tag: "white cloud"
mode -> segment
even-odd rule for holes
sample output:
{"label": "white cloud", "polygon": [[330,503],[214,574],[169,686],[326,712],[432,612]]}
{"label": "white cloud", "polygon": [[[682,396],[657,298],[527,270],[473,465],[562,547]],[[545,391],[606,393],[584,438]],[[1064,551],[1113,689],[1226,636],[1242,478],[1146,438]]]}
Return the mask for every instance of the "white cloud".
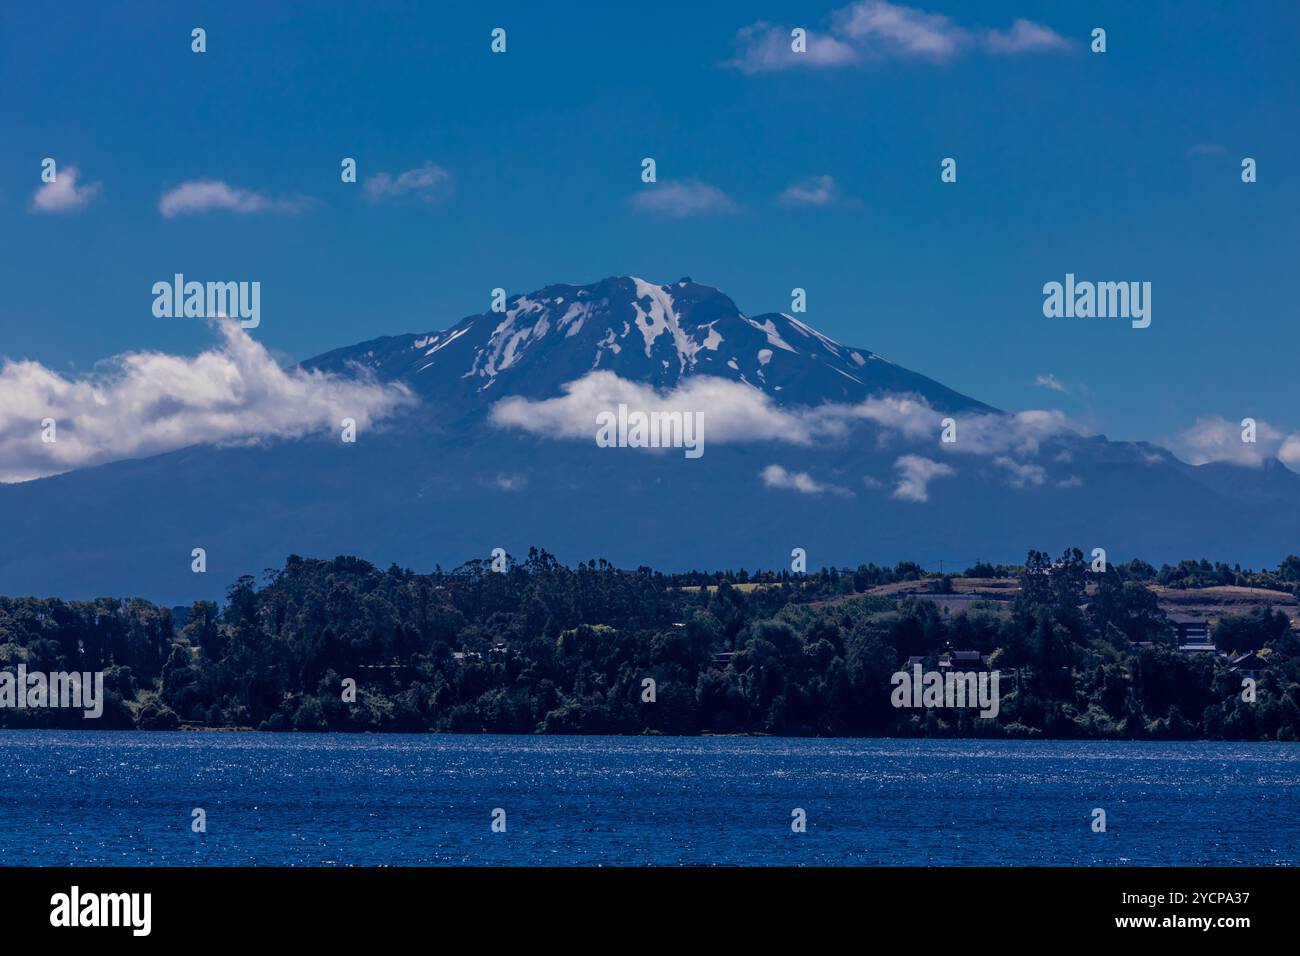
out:
{"label": "white cloud", "polygon": [[1262,420],[1256,420],[1255,442],[1242,441],[1243,429],[1242,424],[1216,416],[1206,416],[1197,419],[1195,423],[1167,444],[1180,457],[1194,465],[1210,463],[1225,463],[1249,467],[1257,467],[1275,457],[1294,470],[1300,470],[1300,433],[1286,433]]}
{"label": "white cloud", "polygon": [[873,396],[857,404],[829,403],[817,406],[779,407],[765,392],[745,383],[712,376],[689,376],[675,389],[661,390],[622,378],[610,371],[594,371],[563,386],[563,395],[538,401],[515,395],[498,401],[491,410],[492,421],[502,427],[512,427],[553,438],[594,440],[596,415],[624,404],[637,411],[702,412],[708,442],[774,441],[801,446],[847,437],[856,425],[867,421],[883,428],[885,436],[897,436],[915,443],[931,443],[950,454],[1032,456],[1048,438],[1083,433],[1059,411],[1030,410],[1012,415],[1000,413],[959,414],[956,443],[939,444],[943,414],[915,396],[892,394]]}
{"label": "white cloud", "polygon": [[310,200],[302,197],[276,199],[251,190],[234,187],[221,180],[191,180],[183,183],[164,193],[159,202],[159,211],[164,218],[218,211],[225,211],[243,215],[250,214],[275,213],[295,215],[310,207]]}
{"label": "white cloud", "polygon": [[1293,470],[1300,471],[1300,434],[1293,434],[1286,437],[1279,448],[1277,454],[1278,459]]}
{"label": "white cloud", "polygon": [[854,62],[859,54],[847,43],[823,33],[808,32],[804,53],[793,53],[791,29],[760,21],[738,31],[735,42],[738,49],[736,57],[726,64],[748,74],[777,71],[797,67],[817,67],[845,65]]}
{"label": "white cloud", "polygon": [[993,463],[1009,472],[1012,487],[1021,488],[1028,484],[1042,485],[1046,477],[1045,469],[1041,466],[1030,463],[1018,462],[1006,456],[999,456],[993,459]]}
{"label": "white cloud", "polygon": [[31,207],[32,212],[66,214],[83,210],[93,198],[100,193],[102,184],[98,182],[90,183],[82,186],[78,186],[79,170],[75,165],[68,165],[56,170],[55,180],[40,186],[32,196]]}
{"label": "white cloud", "polygon": [[634,410],[690,413],[703,412],[708,442],[777,441],[806,447],[819,440],[845,437],[856,422],[871,421],[915,441],[937,437],[941,415],[919,400],[905,396],[874,397],[857,404],[826,404],[814,407],[783,408],[775,404],[768,394],[748,384],[712,376],[690,376],[675,389],[661,390],[620,377],[611,371],[594,371],[563,386],[563,396],[536,401],[520,396],[510,396],[494,404],[491,419],[500,426],[517,428],[554,438],[594,439],[596,415],[624,404]]}
{"label": "white cloud", "polygon": [[937,439],[942,416],[922,400],[905,395],[873,396],[856,405],[838,404],[827,404],[808,410],[807,416],[815,433],[835,438],[846,435],[854,423],[860,421],[872,422],[913,441]]}
{"label": "white cloud", "polygon": [[846,496],[852,493],[835,485],[826,484],[816,481],[806,472],[792,472],[779,465],[773,464],[763,469],[760,474],[766,487],[797,491],[804,494],[816,495],[828,492]]}
{"label": "white cloud", "polygon": [[437,202],[450,194],[452,186],[451,175],[447,170],[430,161],[426,161],[423,165],[405,171],[395,176],[382,171],[364,181],[363,196],[368,201],[374,203],[402,200],[413,200],[425,203]]}
{"label": "white cloud", "polygon": [[1034,384],[1039,387],[1062,393],[1068,393],[1067,387],[1062,383],[1051,373],[1037,374]]}
{"label": "white cloud", "polygon": [[831,16],[835,31],[874,56],[921,57],[945,59],[957,53],[969,40],[969,34],[944,15],[928,13],[916,8],[875,0],[863,0],[834,12]]}
{"label": "white cloud", "polygon": [[1019,17],[1013,23],[1012,28],[1008,31],[988,30],[983,33],[982,40],[985,46],[990,52],[1008,54],[1057,49],[1068,49],[1069,43],[1052,29]]}
{"label": "white cloud", "polygon": [[1051,28],[1023,18],[1016,18],[1009,29],[962,26],[948,16],[882,0],[860,0],[831,12],[829,34],[809,35],[807,53],[797,54],[790,50],[790,28],[760,22],[739,30],[736,37],[737,55],[727,64],[749,74],[786,69],[795,66],[824,67],[844,66],[867,60],[898,59],[926,59],[937,62],[945,61],[969,50],[995,55],[1015,55],[1031,52],[1067,49],[1071,44]]}
{"label": "white cloud", "polygon": [[695,216],[732,214],[739,210],[736,204],[721,190],[714,186],[696,181],[683,181],[648,185],[633,195],[630,201],[633,207],[640,211],[668,218],[686,218]]}
{"label": "white cloud", "polygon": [[661,392],[648,385],[626,380],[609,371],[595,371],[563,386],[563,396],[535,401],[519,396],[508,397],[492,405],[491,419],[501,427],[514,427],[553,438],[595,440],[597,414],[624,404],[634,410],[690,413],[703,410],[706,441],[772,440],[805,445],[812,441],[812,430],[800,416],[777,408],[766,394],[746,384],[710,376],[692,376],[676,389]]}
{"label": "white cloud", "polygon": [[839,186],[831,175],[821,175],[790,185],[780,194],[779,201],[786,206],[825,206],[836,202],[840,197]]}
{"label": "white cloud", "polygon": [[1059,410],[1028,410],[1009,415],[991,414],[958,416],[957,442],[942,446],[944,450],[959,453],[983,454],[1014,453],[1022,456],[1036,454],[1043,442],[1059,436],[1084,434],[1084,430]]}
{"label": "white cloud", "polygon": [[956,473],[951,466],[916,455],[903,455],[895,461],[895,468],[901,473],[892,496],[899,500],[915,502],[925,502],[929,500],[928,482],[936,478],[951,476]]}
{"label": "white cloud", "polygon": [[[284,369],[234,321],[216,322],[223,340],[218,347],[191,358],[157,353],[127,353],[105,363],[95,375],[80,379],[67,378],[37,362],[4,360],[0,367],[0,481],[21,481],[115,460],[153,455],[196,444],[256,443],[265,440],[301,437],[312,432],[339,431],[342,418],[353,418],[361,431],[415,399],[404,385],[380,384],[364,377],[351,378],[293,367]],[[56,420],[56,442],[42,442],[42,419]]]}

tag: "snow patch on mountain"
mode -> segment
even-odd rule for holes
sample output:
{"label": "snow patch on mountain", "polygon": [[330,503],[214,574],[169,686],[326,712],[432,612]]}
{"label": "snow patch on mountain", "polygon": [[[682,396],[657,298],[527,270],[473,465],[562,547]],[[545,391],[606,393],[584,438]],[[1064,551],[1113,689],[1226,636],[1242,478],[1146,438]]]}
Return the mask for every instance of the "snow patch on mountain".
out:
{"label": "snow patch on mountain", "polygon": [[[571,304],[559,321],[558,327],[566,329],[565,337],[569,338],[575,336],[581,331],[586,320],[593,309],[590,303],[576,303]],[[564,297],[560,297],[556,302],[562,304]]]}
{"label": "snow patch on mountain", "polygon": [[[450,333],[446,339],[435,345],[424,354],[427,356],[432,355],[451,343],[469,331],[474,324],[471,322],[461,329],[456,330]],[[437,342],[441,335],[435,335],[432,339],[426,340],[429,342]],[[417,348],[422,347],[417,344]]]}
{"label": "snow patch on mountain", "polygon": [[797,350],[782,338],[773,320],[769,319],[765,323],[760,323],[745,316],[745,321],[755,328],[765,333],[769,343],[786,351],[797,354]]}
{"label": "snow patch on mountain", "polygon": [[782,317],[786,319],[794,328],[806,337],[815,339],[828,351],[837,356],[841,356],[841,347],[839,343],[789,314],[782,313]]}
{"label": "snow patch on mountain", "polygon": [[[666,287],[652,285],[641,278],[631,277],[637,294],[632,306],[636,315],[635,324],[642,333],[645,344],[645,355],[651,358],[655,341],[665,333],[669,334],[675,347],[679,373],[691,366],[695,365],[697,353],[711,341],[722,342],[721,336],[710,325],[710,334],[703,343],[697,341],[684,329],[672,295]],[[642,306],[642,300],[649,300],[648,310]]]}

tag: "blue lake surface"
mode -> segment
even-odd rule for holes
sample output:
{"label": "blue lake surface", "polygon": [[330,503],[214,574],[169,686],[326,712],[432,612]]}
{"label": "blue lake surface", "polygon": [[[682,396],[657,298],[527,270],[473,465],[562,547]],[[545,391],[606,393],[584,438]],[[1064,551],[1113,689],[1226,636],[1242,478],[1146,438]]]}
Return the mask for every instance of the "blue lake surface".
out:
{"label": "blue lake surface", "polygon": [[[0,865],[631,865],[664,864],[779,865],[1275,865],[1300,863],[1300,747],[1290,743],[1007,742],[855,739],[530,737],[520,736],[4,731],[0,733]],[[206,810],[207,833],[191,832],[192,809]],[[792,809],[806,810],[807,832],[791,832]],[[491,832],[493,808],[506,810],[506,833]],[[1106,810],[1107,832],[1092,832],[1092,809]]]}

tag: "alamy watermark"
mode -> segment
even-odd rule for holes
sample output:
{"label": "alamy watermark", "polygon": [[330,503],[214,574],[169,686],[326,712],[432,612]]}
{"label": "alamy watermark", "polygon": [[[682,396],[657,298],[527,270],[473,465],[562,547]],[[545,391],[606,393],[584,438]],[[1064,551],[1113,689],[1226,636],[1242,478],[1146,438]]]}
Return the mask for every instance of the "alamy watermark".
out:
{"label": "alamy watermark", "polygon": [[177,273],[171,282],[160,281],[153,284],[152,293],[155,297],[153,305],[153,315],[160,318],[183,317],[214,318],[239,318],[241,327],[246,329],[257,328],[260,324],[260,281],[197,282],[185,280],[183,274]]}
{"label": "alamy watermark", "polygon": [[699,459],[704,451],[703,412],[659,411],[652,412],[630,411],[627,404],[619,403],[617,412],[603,411],[596,415],[597,430],[595,436],[597,447],[642,448],[683,448],[687,459]]}
{"label": "alamy watermark", "polygon": [[1075,273],[1066,273],[1065,282],[1050,281],[1044,284],[1042,291],[1044,295],[1043,311],[1044,317],[1129,318],[1133,328],[1144,329],[1151,325],[1151,281],[1111,282],[1076,281]]}
{"label": "alamy watermark", "polygon": [[921,664],[914,664],[911,672],[898,670],[891,677],[891,704],[896,708],[946,707],[951,708],[980,707],[979,716],[983,718],[995,718],[1000,711],[999,671],[983,672],[923,671]]}
{"label": "alamy watermark", "polygon": [[111,893],[82,892],[78,885],[72,885],[67,893],[57,893],[51,896],[50,926],[58,928],[96,927],[128,927],[136,937],[149,936],[151,931],[151,892]]}
{"label": "alamy watermark", "polygon": [[103,713],[103,672],[55,672],[47,674],[39,671],[28,672],[25,664],[19,664],[15,673],[0,670],[0,707],[17,709],[44,708],[82,709],[84,718],[98,719]]}

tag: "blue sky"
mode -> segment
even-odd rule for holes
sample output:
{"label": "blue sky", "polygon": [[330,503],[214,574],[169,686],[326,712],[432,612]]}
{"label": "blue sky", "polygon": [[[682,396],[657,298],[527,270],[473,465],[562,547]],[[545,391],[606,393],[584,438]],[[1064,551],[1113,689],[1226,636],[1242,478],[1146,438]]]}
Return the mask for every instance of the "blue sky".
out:
{"label": "blue sky", "polygon": [[[150,286],[173,275],[262,282],[262,324],[253,334],[276,353],[298,359],[379,335],[441,328],[487,307],[489,294],[631,273],[664,283],[685,275],[727,291],[747,313],[788,310],[791,287],[808,289],[807,321],[841,341],[871,349],[1000,408],[1059,407],[1115,438],[1171,438],[1202,416],[1259,417],[1287,433],[1300,429],[1295,370],[1300,347],[1295,290],[1300,199],[1294,171],[1300,110],[1300,8],[1293,3],[1103,3],[1018,3],[925,2],[864,36],[845,26],[855,4],[366,4],[185,3],[6,8],[0,13],[0,284],[0,356],[31,359],[74,376],[128,349],[191,354],[213,345],[213,331],[197,320],[154,318]],[[1041,287],[1070,271],[1084,278],[1152,282],[1153,325],[1140,331],[1119,320],[1045,319]],[[798,67],[759,69],[756,23],[806,27],[822,47]],[[699,214],[673,217],[639,206],[641,159],[655,157],[660,187],[687,184]],[[229,185],[231,209],[163,216],[159,199],[171,189],[204,179]],[[42,158],[77,168],[72,209],[34,210]],[[781,202],[792,185],[815,195],[830,182],[829,202]],[[342,157],[357,158],[360,183],[339,182]],[[940,183],[939,161],[957,158],[958,183]],[[509,52],[490,54],[490,30],[505,27]],[[1258,160],[1259,182],[1240,182],[1243,156]],[[1107,29],[1107,53],[1089,53],[1089,32]],[[398,175],[423,169],[423,184],[400,193]],[[190,29],[206,28],[208,52],[190,52]],[[1021,18],[1063,42],[1014,31]],[[1034,385],[1048,374],[1067,391]],[[389,190],[366,185],[386,172]]]}

